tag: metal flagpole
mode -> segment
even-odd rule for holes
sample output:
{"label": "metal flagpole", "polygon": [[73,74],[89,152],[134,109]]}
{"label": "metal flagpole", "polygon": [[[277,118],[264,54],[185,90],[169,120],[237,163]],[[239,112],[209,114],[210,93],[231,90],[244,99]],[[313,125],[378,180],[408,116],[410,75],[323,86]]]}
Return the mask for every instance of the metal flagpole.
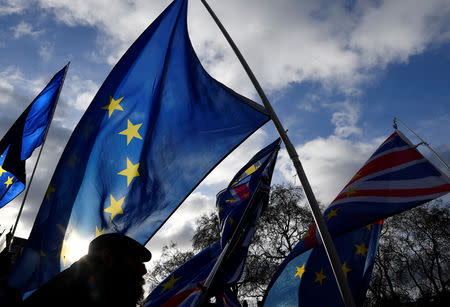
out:
{"label": "metal flagpole", "polygon": [[35,172],[44,146],[49,129],[56,107],[62,87],[64,83],[68,68],[70,64],[70,60],[66,66],[63,78],[59,89],[57,94],[56,101],[53,108],[50,119],[50,122],[46,128],[46,130],[44,136],[38,156],[31,175],[30,180],[26,188],[25,194],[20,207],[19,212],[12,231],[12,238],[14,238],[14,235],[25,203]]}
{"label": "metal flagpole", "polygon": [[405,127],[413,134],[423,143],[420,144],[424,144],[438,159],[446,168],[449,172],[450,171],[450,167],[448,165],[433,148],[418,135],[404,123],[399,119],[396,117],[394,117],[394,128],[397,129],[397,122],[401,123],[404,127]]}
{"label": "metal flagpole", "polygon": [[332,240],[331,236],[328,231],[324,220],[316,199],[303,168],[298,155],[269,101],[256,78],[242,55],[226,30],[208,4],[205,0],[201,0],[204,5],[218,26],[232,48],[252,82],[272,120],[283,142],[296,170],[306,195],[315,221],[326,251],[336,279],[341,296],[346,306],[351,307],[355,306],[353,297],[345,276],[342,270],[342,266]]}

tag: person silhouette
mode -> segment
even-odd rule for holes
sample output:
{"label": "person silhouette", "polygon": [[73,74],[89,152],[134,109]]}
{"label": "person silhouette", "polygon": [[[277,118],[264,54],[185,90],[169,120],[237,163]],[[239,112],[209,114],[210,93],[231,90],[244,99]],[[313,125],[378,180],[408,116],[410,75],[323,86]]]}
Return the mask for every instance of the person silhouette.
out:
{"label": "person silhouette", "polygon": [[135,307],[143,298],[143,286],[145,282],[143,277],[146,272],[144,263],[151,259],[151,252],[138,242],[124,235],[115,233],[101,235],[91,241],[87,255],[81,258],[67,269],[58,274],[30,295],[24,302],[23,306],[106,306]]}

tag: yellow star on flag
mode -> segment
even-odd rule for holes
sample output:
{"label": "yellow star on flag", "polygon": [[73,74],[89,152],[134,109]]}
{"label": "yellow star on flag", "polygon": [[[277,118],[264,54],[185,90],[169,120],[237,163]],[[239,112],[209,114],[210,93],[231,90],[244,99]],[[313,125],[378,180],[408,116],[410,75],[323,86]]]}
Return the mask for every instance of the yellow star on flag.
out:
{"label": "yellow star on flag", "polygon": [[369,231],[370,231],[373,224],[369,224],[365,227],[367,227]]}
{"label": "yellow star on flag", "polygon": [[51,183],[50,183],[46,192],[45,197],[48,200],[46,201],[50,201],[51,194],[56,191],[54,187],[53,187]]}
{"label": "yellow star on flag", "polygon": [[44,250],[40,250],[40,255],[41,257],[45,257],[47,255],[42,251]]}
{"label": "yellow star on flag", "polygon": [[299,276],[300,280],[301,279],[303,274],[304,274],[306,270],[305,269],[305,264],[303,264],[303,266],[299,268],[299,267],[296,266],[297,270],[297,272],[294,276],[294,277]]}
{"label": "yellow star on flag", "polygon": [[319,282],[321,286],[323,282],[323,279],[327,278],[326,277],[323,273],[323,269],[320,269],[322,270],[318,273],[319,272],[315,272],[316,276],[316,279],[313,281],[318,282]]}
{"label": "yellow star on flag", "polygon": [[330,220],[333,216],[337,216],[337,211],[340,209],[331,209],[329,213],[328,213],[326,217],[327,217],[327,220]]}
{"label": "yellow star on flag", "polygon": [[6,172],[8,172],[1,167],[3,166],[0,166],[0,176],[4,175],[2,174]]}
{"label": "yellow star on flag", "polygon": [[351,269],[346,266],[346,262],[344,262],[342,266],[342,269],[346,278],[347,278],[347,273],[351,271]]}
{"label": "yellow star on flag", "polygon": [[119,133],[121,135],[126,135],[127,137],[127,145],[130,143],[133,138],[134,137],[135,137],[142,140],[142,138],[138,131],[138,130],[142,125],[142,123],[140,124],[133,125],[130,120],[128,120],[127,125],[127,129],[124,130]]}
{"label": "yellow star on flag", "polygon": [[365,247],[365,243],[364,242],[360,245],[354,244],[354,245],[356,248],[357,249],[355,253],[357,255],[361,254],[361,256],[362,254],[365,258],[368,251],[368,248]]}
{"label": "yellow star on flag", "polygon": [[175,278],[175,275],[172,275],[169,280],[161,285],[163,288],[161,292],[159,293],[161,294],[167,290],[174,288],[175,284],[178,280],[182,278],[181,276],[177,278]]}
{"label": "yellow star on flag", "polygon": [[103,232],[106,230],[102,229],[101,232],[96,225],[96,233],[95,237],[97,237],[105,233]]}
{"label": "yellow star on flag", "polygon": [[116,215],[120,214],[123,214],[122,206],[124,201],[125,197],[117,201],[116,201],[112,195],[110,195],[111,204],[108,208],[104,209],[104,212],[111,213],[110,223],[113,219]]}
{"label": "yellow star on flag", "polygon": [[106,106],[102,107],[102,109],[105,109],[109,111],[109,118],[111,117],[112,113],[116,110],[124,111],[120,103],[122,101],[123,97],[122,97],[117,100],[113,99],[110,95],[110,103]]}
{"label": "yellow star on flag", "polygon": [[127,187],[129,186],[134,177],[136,177],[140,176],[139,172],[138,171],[139,165],[140,163],[133,165],[127,156],[127,168],[117,174],[125,176],[127,177]]}
{"label": "yellow star on flag", "polygon": [[228,223],[231,225],[233,225],[234,221],[234,219],[230,217],[229,219],[228,217]]}
{"label": "yellow star on flag", "polygon": [[308,230],[304,237],[305,238],[309,237],[311,235],[310,230]]}
{"label": "yellow star on flag", "polygon": [[12,184],[13,184],[13,181],[12,181],[14,177],[12,177],[8,176],[8,178],[6,182],[3,183],[5,184],[7,188]]}

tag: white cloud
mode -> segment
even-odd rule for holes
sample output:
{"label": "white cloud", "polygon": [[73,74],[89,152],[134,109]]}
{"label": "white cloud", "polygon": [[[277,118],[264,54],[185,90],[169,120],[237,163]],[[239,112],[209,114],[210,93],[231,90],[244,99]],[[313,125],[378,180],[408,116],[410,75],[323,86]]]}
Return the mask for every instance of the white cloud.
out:
{"label": "white cloud", "polygon": [[42,42],[39,49],[39,54],[41,58],[45,61],[49,61],[52,58],[54,50],[54,44],[49,42]]}
{"label": "white cloud", "polygon": [[178,247],[182,249],[187,249],[191,248],[191,240],[195,230],[195,221],[203,214],[208,214],[215,211],[215,198],[196,192],[191,194],[166,223],[149,242],[147,247],[151,250],[154,259],[158,259],[160,255],[162,247],[173,242],[177,243]]}
{"label": "white cloud", "polygon": [[[263,0],[257,2],[231,0],[209,2],[241,50],[263,86],[268,91],[284,88],[293,82],[308,80],[318,81],[327,86],[351,94],[357,91],[360,84],[372,79],[375,68],[383,68],[390,63],[407,61],[410,56],[423,52],[431,43],[439,44],[449,40],[450,3],[446,0],[414,1],[405,0],[391,1],[360,1],[351,9],[345,8],[341,2],[285,0],[281,6],[277,1]],[[130,1],[108,0],[91,1],[71,0],[39,0],[41,7],[54,13],[55,18],[69,26],[86,25],[99,29],[99,51],[111,66],[138,36],[159,14],[172,1],[168,0],[151,1],[141,0]],[[200,1],[190,1],[188,21],[190,34],[194,47],[205,66],[214,77],[242,93],[255,97],[255,92],[240,64]]]}
{"label": "white cloud", "polygon": [[16,14],[20,13],[30,4],[28,0],[2,0],[0,3],[0,16],[5,15]]}
{"label": "white cloud", "polygon": [[22,21],[16,26],[11,28],[14,32],[14,38],[17,39],[23,36],[28,35],[34,37],[35,37],[41,34],[44,31],[33,31],[33,29],[32,25],[23,21]]}
{"label": "white cloud", "polygon": [[428,1],[414,0],[399,0],[397,1],[382,1],[379,6],[374,6],[366,5],[363,9],[364,13],[361,16],[349,42],[350,47],[361,52],[360,60],[362,65],[370,67],[375,66],[384,66],[392,62],[406,62],[410,56],[423,52],[433,40],[445,39],[446,33],[449,29],[449,25],[450,3],[445,0],[432,0]]}
{"label": "white cloud", "polygon": [[[306,174],[318,200],[327,206],[349,180],[364,163],[368,159],[370,155],[382,141],[384,137],[374,139],[367,142],[355,141],[346,140],[337,136],[330,136],[326,138],[317,138],[302,145],[295,147],[298,153]],[[287,152],[284,150],[280,152],[280,159],[277,165],[287,180],[291,180],[292,176],[296,174]]]}
{"label": "white cloud", "polygon": [[359,105],[356,103],[351,103],[347,101],[345,102],[333,104],[329,106],[334,109],[339,109],[333,113],[331,121],[335,126],[334,132],[336,136],[345,138],[351,135],[361,135],[361,129],[357,125],[360,113],[359,109]]}

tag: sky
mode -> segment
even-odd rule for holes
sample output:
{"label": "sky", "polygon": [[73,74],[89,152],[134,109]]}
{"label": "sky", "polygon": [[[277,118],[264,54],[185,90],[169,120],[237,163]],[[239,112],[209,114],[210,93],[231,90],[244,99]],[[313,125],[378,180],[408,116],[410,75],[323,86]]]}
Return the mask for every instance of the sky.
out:
{"label": "sky", "polygon": [[[210,4],[237,44],[270,100],[298,153],[317,199],[327,206],[345,184],[364,163],[380,143],[393,132],[392,121],[396,116],[430,144],[446,162],[450,163],[450,26],[450,2],[446,0],[336,1],[282,0],[209,0]],[[59,158],[71,133],[102,83],[116,62],[140,34],[169,4],[170,0],[0,0],[0,138],[55,73],[70,61],[70,66],[43,152],[16,233],[19,237],[27,237]],[[182,248],[190,247],[196,219],[203,213],[214,211],[215,195],[228,184],[235,173],[258,151],[278,137],[273,125],[270,121],[245,142],[204,180],[147,246],[157,259],[164,244],[175,242]],[[214,78],[251,99],[260,102],[255,90],[231,49],[199,0],[191,0],[189,4],[188,21],[189,34],[195,50],[203,66]],[[299,183],[288,156],[283,148],[278,158],[273,183]],[[0,210],[0,230],[9,229],[15,222],[23,194]],[[27,173],[31,174],[38,150],[27,162]],[[415,143],[420,142],[400,125],[401,130]],[[424,146],[418,147],[426,156],[430,155]]]}

